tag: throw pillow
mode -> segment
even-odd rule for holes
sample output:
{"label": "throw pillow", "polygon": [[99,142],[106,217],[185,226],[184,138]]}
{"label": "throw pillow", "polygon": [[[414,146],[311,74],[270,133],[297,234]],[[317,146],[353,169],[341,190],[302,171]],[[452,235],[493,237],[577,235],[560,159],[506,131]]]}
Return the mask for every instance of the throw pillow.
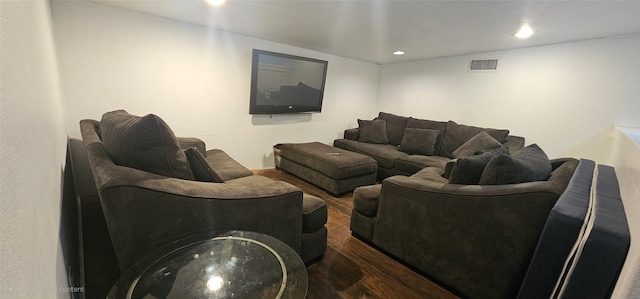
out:
{"label": "throw pillow", "polygon": [[173,132],[165,122],[158,116],[151,114],[141,117],[132,115],[123,110],[108,112],[103,115],[99,126],[101,138],[105,148],[116,164],[170,177],[193,180],[194,178],[185,154],[179,145]]}
{"label": "throw pillow", "polygon": [[505,130],[486,128],[477,127],[457,124],[455,121],[449,121],[447,124],[446,132],[444,137],[440,155],[453,158],[452,153],[463,144],[481,131],[485,131],[499,142],[504,142],[506,137],[509,133],[509,130]]}
{"label": "throw pillow", "polygon": [[449,184],[478,184],[483,173],[485,166],[495,157],[502,154],[507,155],[509,153],[507,148],[500,147],[500,148],[493,149],[479,154],[457,159],[451,170],[449,177]]}
{"label": "throw pillow", "polygon": [[211,167],[208,163],[205,158],[200,151],[198,151],[194,146],[185,150],[184,151],[194,176],[195,180],[205,182],[224,183],[224,179],[217,173]]}
{"label": "throw pillow", "polygon": [[479,184],[484,185],[489,185],[512,184],[525,182],[546,180],[550,175],[552,168],[551,164],[547,156],[541,148],[537,144],[533,144],[519,150],[511,155],[500,155],[492,158],[486,166],[480,178]]}
{"label": "throw pillow", "polygon": [[471,156],[475,154],[476,152],[489,150],[501,147],[502,144],[499,142],[485,131],[480,132],[459,147],[452,153],[453,158],[461,158]]}
{"label": "throw pillow", "polygon": [[402,140],[405,128],[406,128],[408,118],[406,117],[383,112],[380,112],[376,119],[383,120],[386,122],[386,128],[388,139],[388,143],[396,146],[400,144]]}
{"label": "throw pillow", "polygon": [[406,128],[401,142],[399,146],[399,150],[411,154],[425,155],[429,156],[433,155],[436,143],[441,132],[437,130],[426,129],[410,128]]}
{"label": "throw pillow", "polygon": [[433,155],[439,155],[443,137],[445,133],[447,122],[436,121],[420,119],[410,117],[407,121],[406,128],[412,128],[431,129],[440,131],[438,138],[434,147],[434,151]]}
{"label": "throw pillow", "polygon": [[447,163],[445,166],[444,172],[442,176],[443,176],[443,178],[449,179],[451,175],[453,169],[457,161],[457,159],[453,159],[448,162]]}
{"label": "throw pillow", "polygon": [[358,119],[359,129],[359,141],[367,143],[388,144],[389,142],[388,135],[387,137],[386,121],[382,120],[362,120]]}

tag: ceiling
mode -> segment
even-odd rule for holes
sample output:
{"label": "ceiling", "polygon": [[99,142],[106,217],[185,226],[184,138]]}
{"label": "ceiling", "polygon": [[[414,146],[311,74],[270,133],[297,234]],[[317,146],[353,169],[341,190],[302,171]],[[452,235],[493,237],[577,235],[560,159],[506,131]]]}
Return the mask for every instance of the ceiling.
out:
{"label": "ceiling", "polygon": [[[93,2],[132,10],[158,16],[317,51],[379,64],[494,51],[608,37],[640,36],[640,0],[624,1],[464,1],[342,0],[338,1],[322,0],[229,0],[221,6],[210,6],[203,0],[88,0]],[[533,36],[525,41],[512,36],[524,22],[536,32]],[[391,55],[396,50],[407,52],[402,56]]]}

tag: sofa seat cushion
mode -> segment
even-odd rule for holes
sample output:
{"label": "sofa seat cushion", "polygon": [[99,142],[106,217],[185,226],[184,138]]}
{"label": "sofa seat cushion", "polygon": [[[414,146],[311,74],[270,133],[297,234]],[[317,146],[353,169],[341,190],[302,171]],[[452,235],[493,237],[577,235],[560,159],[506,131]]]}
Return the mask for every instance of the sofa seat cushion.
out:
{"label": "sofa seat cushion", "polygon": [[440,168],[434,167],[428,167],[423,169],[412,175],[410,176],[412,177],[445,184],[448,183],[448,179],[444,178],[443,176],[444,170]]}
{"label": "sofa seat cushion", "polygon": [[164,176],[183,179],[195,180],[185,154],[179,144],[172,130],[160,117],[150,114],[141,117],[129,114],[124,110],[117,110],[103,114],[99,126],[101,139],[106,150],[116,164],[137,169]]}
{"label": "sofa seat cushion", "polygon": [[342,139],[338,139],[333,142],[335,147],[367,155],[373,158],[377,161],[378,167],[387,168],[389,169],[394,168],[397,159],[409,156],[408,154],[400,151],[396,146],[388,144],[378,144],[366,143],[350,140]]}
{"label": "sofa seat cushion", "polygon": [[322,228],[326,224],[327,220],[327,210],[326,203],[322,199],[312,195],[304,194],[303,197],[303,215],[302,217],[303,233],[307,233],[314,232]]}
{"label": "sofa seat cushion", "polygon": [[512,155],[500,155],[492,158],[486,166],[479,181],[480,185],[492,185],[513,184],[534,181],[541,181],[549,179],[552,169],[552,165],[544,151],[536,144],[532,144],[518,151]]}
{"label": "sofa seat cushion", "polygon": [[482,131],[485,131],[499,142],[504,142],[509,133],[509,130],[503,129],[484,128],[459,124],[453,121],[449,121],[447,124],[446,132],[444,137],[440,155],[453,158],[453,152],[467,141]]}
{"label": "sofa seat cushion", "polygon": [[438,156],[411,155],[410,155],[404,157],[400,157],[396,162],[395,168],[403,172],[412,174],[417,172],[427,167],[436,167],[441,169],[445,169],[446,165],[451,159],[446,157]]}

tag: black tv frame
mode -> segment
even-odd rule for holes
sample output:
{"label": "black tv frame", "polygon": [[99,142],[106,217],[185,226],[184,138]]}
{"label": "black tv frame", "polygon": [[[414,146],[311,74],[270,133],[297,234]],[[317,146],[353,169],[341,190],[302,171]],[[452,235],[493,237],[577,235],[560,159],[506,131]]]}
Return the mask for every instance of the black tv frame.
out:
{"label": "black tv frame", "polygon": [[[262,50],[253,49],[252,55],[250,101],[250,109],[249,114],[278,114],[301,113],[321,112],[328,65],[328,61],[317,59],[286,54]],[[323,66],[322,80],[319,92],[318,105],[287,104],[282,105],[260,104],[258,102],[259,91],[258,88],[258,68],[260,55],[264,55],[269,56],[287,59],[294,61],[303,61],[317,63]]]}

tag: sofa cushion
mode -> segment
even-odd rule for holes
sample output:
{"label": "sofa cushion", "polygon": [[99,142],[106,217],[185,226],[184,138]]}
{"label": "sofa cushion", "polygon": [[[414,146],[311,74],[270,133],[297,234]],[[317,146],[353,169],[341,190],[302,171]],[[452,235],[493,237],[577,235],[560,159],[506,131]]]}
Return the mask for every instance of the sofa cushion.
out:
{"label": "sofa cushion", "polygon": [[436,143],[440,134],[440,131],[431,129],[406,128],[401,142],[399,146],[399,150],[405,152],[409,154],[413,154],[426,155],[430,156],[434,154]]}
{"label": "sofa cushion", "polygon": [[483,153],[462,158],[457,159],[452,168],[449,177],[449,184],[478,184],[482,175],[484,169],[491,159],[502,154],[508,154],[508,149],[500,147],[500,148],[490,150]]}
{"label": "sofa cushion", "polygon": [[132,115],[123,110],[104,113],[99,125],[100,135],[105,148],[116,164],[170,177],[195,180],[185,154],[179,145],[173,132],[165,122],[158,116],[151,114],[141,117]]}
{"label": "sofa cushion", "polygon": [[429,129],[438,130],[440,133],[434,147],[434,155],[439,155],[440,149],[442,144],[442,140],[445,134],[445,131],[447,126],[447,122],[427,120],[414,118],[410,117],[407,121],[406,128],[412,128]]}
{"label": "sofa cushion", "polygon": [[406,117],[383,112],[380,112],[376,119],[383,120],[386,122],[386,127],[388,139],[388,143],[396,146],[400,144],[405,130],[408,118]]}
{"label": "sofa cushion", "polygon": [[303,233],[308,233],[317,231],[325,225],[327,221],[327,210],[326,203],[322,199],[315,196],[304,193],[303,196],[303,215],[302,217]]}
{"label": "sofa cushion", "polygon": [[478,152],[485,151],[501,147],[501,143],[494,138],[485,131],[480,132],[459,147],[452,153],[453,158],[461,158],[471,156]]}
{"label": "sofa cushion", "polygon": [[358,141],[368,143],[384,144],[388,144],[389,140],[387,134],[387,126],[385,120],[364,120],[358,119],[359,129],[359,137]]}
{"label": "sofa cushion", "polygon": [[479,181],[479,185],[489,185],[512,184],[533,181],[539,181],[548,179],[552,169],[551,164],[547,156],[541,148],[537,144],[532,144],[518,151],[512,155],[500,155],[492,158],[486,166]]}
{"label": "sofa cushion", "polygon": [[402,158],[409,156],[408,154],[398,150],[397,146],[386,144],[379,144],[367,143],[344,139],[335,139],[333,145],[336,147],[370,156],[376,160],[379,168],[393,169],[396,164],[396,160]]}
{"label": "sofa cushion", "polygon": [[509,133],[509,130],[501,129],[483,128],[458,124],[453,121],[448,121],[446,130],[441,150],[439,155],[453,158],[452,153],[459,147],[478,133],[486,130],[486,132],[498,141],[502,143]]}
{"label": "sofa cushion", "polygon": [[184,151],[194,176],[195,180],[205,182],[223,183],[224,181],[220,175],[214,171],[208,163],[205,158],[199,150],[194,147],[190,147],[192,148],[188,148]]}
{"label": "sofa cushion", "polygon": [[412,175],[410,176],[413,178],[418,178],[426,180],[445,184],[449,182],[447,179],[443,177],[444,170],[442,168],[432,167],[428,167],[423,169]]}
{"label": "sofa cushion", "polygon": [[382,184],[376,184],[374,185],[363,186],[356,188],[353,192],[353,208],[359,212],[363,215],[370,217],[375,217],[377,213]]}
{"label": "sofa cushion", "polygon": [[413,174],[427,167],[436,167],[441,169],[445,169],[446,165],[451,159],[446,157],[438,156],[412,155],[407,156],[398,158],[395,165],[395,169],[408,174]]}

